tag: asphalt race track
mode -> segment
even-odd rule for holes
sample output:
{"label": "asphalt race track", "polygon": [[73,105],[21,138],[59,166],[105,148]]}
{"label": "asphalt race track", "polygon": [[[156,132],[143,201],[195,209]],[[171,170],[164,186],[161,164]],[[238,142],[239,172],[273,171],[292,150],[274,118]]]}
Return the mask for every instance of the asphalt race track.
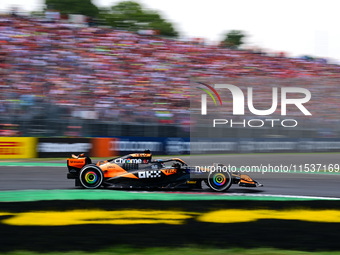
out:
{"label": "asphalt race track", "polygon": [[[257,188],[242,188],[234,185],[228,190],[227,194],[234,194],[281,195],[311,196],[322,197],[336,197],[340,198],[340,173],[333,166],[340,163],[340,154],[336,153],[313,153],[311,154],[252,154],[236,155],[190,156],[181,157],[188,163],[195,166],[209,166],[214,162],[229,165],[236,168],[256,166],[260,169],[268,168],[276,166],[276,171],[272,172],[248,172],[244,172],[265,186]],[[61,163],[65,162],[65,167],[27,166],[0,166],[0,190],[52,189],[75,189],[73,180],[66,180],[67,168],[66,170],[66,161],[53,161],[57,163]],[[195,191],[196,192],[210,192],[209,190]],[[333,174],[329,172],[333,170]],[[291,170],[288,173],[287,169]]]}
{"label": "asphalt race track", "polygon": [[[278,154],[222,155],[182,157],[190,165],[199,167],[210,166],[214,162],[237,168],[256,166],[262,171],[267,168],[274,167],[279,171],[269,172],[250,172],[249,175],[265,186],[257,188],[242,188],[234,185],[225,193],[212,192],[207,189],[190,191],[164,191],[172,194],[137,191],[131,192],[98,190],[100,191],[84,190],[74,187],[74,181],[66,179],[66,160],[25,162],[21,161],[0,162],[0,193],[0,231],[1,241],[0,252],[9,252],[17,250],[47,252],[56,251],[95,251],[122,245],[135,248],[156,247],[187,247],[250,248],[269,247],[283,249],[305,251],[339,251],[340,206],[339,200],[330,198],[340,198],[340,173],[336,173],[339,154],[334,153],[326,154]],[[284,167],[291,169],[286,173]],[[283,197],[274,195],[290,195]]]}

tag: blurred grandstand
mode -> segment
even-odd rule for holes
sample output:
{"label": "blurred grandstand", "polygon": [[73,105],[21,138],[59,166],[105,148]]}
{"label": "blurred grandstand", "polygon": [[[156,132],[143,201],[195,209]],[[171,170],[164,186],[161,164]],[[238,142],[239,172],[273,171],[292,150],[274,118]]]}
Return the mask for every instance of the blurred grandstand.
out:
{"label": "blurred grandstand", "polygon": [[[340,107],[338,85],[340,78],[340,66],[329,64],[324,60],[308,58],[288,58],[280,54],[274,56],[260,52],[229,49],[217,46],[205,45],[200,42],[169,39],[153,35],[145,35],[103,27],[76,26],[62,21],[53,21],[43,18],[3,16],[0,19],[0,122],[3,127],[15,127],[16,132],[7,132],[19,136],[50,136],[54,137],[73,136],[132,136],[189,137],[190,123],[190,79],[209,81],[219,79],[243,87],[251,86],[263,93],[262,89],[272,85],[306,87],[312,92],[314,102],[309,108],[313,114],[313,120],[302,120],[299,135],[306,137],[339,137],[340,129],[338,121]],[[251,134],[235,130],[229,133],[231,137],[257,136],[262,137],[264,133]],[[293,136],[292,132],[270,134],[288,137]],[[313,123],[322,123],[317,129]]]}

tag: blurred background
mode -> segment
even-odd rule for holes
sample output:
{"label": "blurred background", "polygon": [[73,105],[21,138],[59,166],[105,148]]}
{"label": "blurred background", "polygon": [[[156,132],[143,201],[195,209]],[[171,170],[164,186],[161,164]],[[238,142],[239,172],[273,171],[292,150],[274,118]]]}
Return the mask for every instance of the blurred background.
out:
{"label": "blurred background", "polygon": [[[1,171],[0,192],[0,230],[2,241],[0,251],[25,250],[49,251],[82,250],[92,251],[115,245],[129,244],[133,247],[164,246],[165,254],[222,254],[221,250],[197,252],[204,247],[274,247],[301,250],[339,250],[339,202],[338,153],[295,153],[300,152],[340,152],[340,35],[338,27],[338,4],[332,0],[237,0],[147,0],[131,1],[109,0],[0,0],[0,165]],[[181,194],[181,190],[161,192],[166,194],[99,190],[95,192],[73,189],[74,181],[66,179],[64,158],[83,153],[90,157],[105,158],[142,151],[148,149],[156,156],[177,155],[193,166],[209,166],[216,162],[237,167],[254,166],[263,171],[250,174],[265,186],[254,190],[235,187],[228,193],[215,196],[205,189],[201,193]],[[289,107],[287,116],[281,116],[280,95],[277,110],[269,116],[255,116],[245,107],[245,116],[231,116],[232,98],[230,93],[221,93],[223,107],[208,97],[208,120],[201,115],[202,82],[211,86],[217,83],[237,85],[246,96],[248,86],[254,89],[254,108],[265,110],[271,107],[273,87],[300,87],[311,91],[311,100],[304,105],[313,115],[305,116],[295,106]],[[295,119],[299,123],[294,129],[268,125],[258,128],[221,126],[212,129],[211,118],[241,120],[258,119]],[[263,174],[264,165],[299,167],[299,172]],[[197,251],[190,247],[182,252],[172,248],[189,244],[198,245]],[[298,173],[314,172],[313,166],[322,167],[320,174],[303,175]],[[259,251],[242,254],[274,254],[271,250]],[[47,225],[39,228],[36,218],[42,218]],[[18,216],[18,225],[5,223]],[[163,254],[156,249],[142,254]],[[64,217],[71,220],[70,226],[63,225]],[[27,222],[21,221],[22,215],[31,215]],[[195,153],[204,154],[196,157],[182,156]],[[127,254],[128,247],[122,246],[122,253]]]}
{"label": "blurred background", "polygon": [[[327,51],[328,32],[318,32],[312,43],[316,45],[314,53],[325,53],[323,57],[304,54],[309,51],[309,44],[305,44],[307,50],[293,56],[284,49],[269,50],[256,44],[251,35],[254,31],[237,30],[226,22],[216,38],[194,37],[180,29],[186,26],[173,20],[174,16],[150,7],[153,2],[116,1],[112,5],[102,2],[92,2],[88,0],[44,0],[4,5],[0,19],[0,135],[14,137],[166,137],[186,139],[190,137],[190,111],[190,83],[197,81],[222,81],[245,88],[251,86],[258,94],[259,108],[268,106],[262,104],[267,98],[271,99],[271,87],[295,86],[310,89],[313,98],[307,107],[314,116],[307,118],[296,116],[300,124],[295,130],[234,128],[224,132],[222,137],[239,138],[335,138],[340,137],[339,112],[339,96],[340,66],[336,64],[338,59],[327,57],[331,50]],[[219,13],[217,1],[213,1],[202,18],[207,21],[212,15],[211,6]],[[196,16],[193,4],[191,10],[186,9],[188,21]],[[286,7],[295,15],[299,6],[294,9],[288,3]],[[174,6],[181,14],[188,5],[179,6]],[[284,37],[280,40],[291,46],[291,38]],[[269,11],[268,16],[275,23],[273,13]],[[288,20],[286,30],[292,29]],[[294,38],[298,47],[300,38]],[[200,30],[210,30],[208,25]],[[215,26],[220,27],[222,22],[217,22]],[[196,7],[202,8],[201,1]],[[305,30],[300,35],[302,41]],[[267,34],[273,29],[269,27]],[[253,21],[250,16],[248,23]]]}

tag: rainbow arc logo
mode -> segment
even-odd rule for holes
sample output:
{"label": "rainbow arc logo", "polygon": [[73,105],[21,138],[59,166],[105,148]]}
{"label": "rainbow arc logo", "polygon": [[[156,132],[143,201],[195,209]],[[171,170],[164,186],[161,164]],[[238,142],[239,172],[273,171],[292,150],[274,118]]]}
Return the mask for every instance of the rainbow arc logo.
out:
{"label": "rainbow arc logo", "polygon": [[[207,113],[207,98],[206,94],[201,94],[201,113],[202,115],[206,115]],[[220,97],[216,90],[211,86],[202,82],[196,82],[198,83],[205,86],[211,90],[217,97],[222,107],[222,102]],[[207,89],[199,87],[196,87],[199,89],[207,93],[212,99],[215,105],[216,107],[217,105],[217,103],[212,93]]]}

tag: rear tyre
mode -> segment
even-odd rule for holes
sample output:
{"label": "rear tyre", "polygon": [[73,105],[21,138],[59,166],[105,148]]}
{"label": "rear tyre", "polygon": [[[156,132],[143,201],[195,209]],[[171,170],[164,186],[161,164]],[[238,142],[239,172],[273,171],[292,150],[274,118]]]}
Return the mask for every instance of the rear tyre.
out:
{"label": "rear tyre", "polygon": [[101,169],[95,165],[87,165],[83,167],[80,172],[79,177],[80,184],[85,188],[90,189],[94,189],[98,188],[102,185],[103,179],[103,173]]}
{"label": "rear tyre", "polygon": [[232,178],[230,173],[228,172],[210,172],[208,178],[207,182],[209,187],[213,190],[215,191],[222,192],[228,190],[232,184]]}

